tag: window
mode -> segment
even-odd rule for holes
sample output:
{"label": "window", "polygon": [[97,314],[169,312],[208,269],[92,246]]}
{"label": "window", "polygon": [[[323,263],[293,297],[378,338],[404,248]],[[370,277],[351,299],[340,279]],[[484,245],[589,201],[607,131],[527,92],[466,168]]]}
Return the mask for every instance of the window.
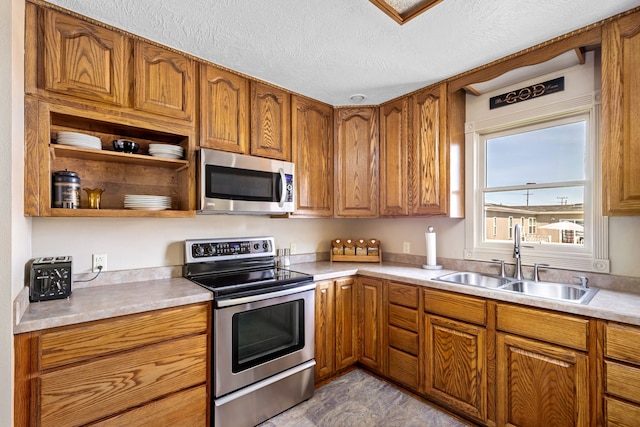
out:
{"label": "window", "polygon": [[[606,238],[607,220],[601,213],[601,197],[599,135],[600,106],[594,93],[576,98],[563,95],[566,99],[552,99],[555,94],[533,106],[514,108],[512,113],[488,111],[488,98],[475,100],[470,95],[467,100],[478,103],[467,108],[467,120],[474,120],[474,112],[481,120],[466,122],[466,203],[468,215],[465,220],[466,245],[464,255],[465,259],[488,261],[495,258],[503,259],[508,263],[513,263],[514,225],[519,222],[523,244],[522,261],[524,265],[546,262],[555,267],[587,271],[609,272],[608,247],[599,240]],[[487,227],[491,218],[497,218],[492,229]]]}

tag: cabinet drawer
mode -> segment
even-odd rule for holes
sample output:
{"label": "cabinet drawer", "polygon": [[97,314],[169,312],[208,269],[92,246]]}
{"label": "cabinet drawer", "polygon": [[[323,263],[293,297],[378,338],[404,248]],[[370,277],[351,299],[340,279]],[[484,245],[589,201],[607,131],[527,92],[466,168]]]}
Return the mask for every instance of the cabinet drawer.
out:
{"label": "cabinet drawer", "polygon": [[97,359],[93,361],[49,372],[42,375],[39,382],[40,390],[40,425],[69,427],[80,425],[115,414],[192,386],[206,383],[207,375],[207,336],[203,334],[144,347],[140,349]]}
{"label": "cabinet drawer", "polygon": [[416,357],[389,347],[388,358],[388,373],[389,377],[406,385],[415,390],[418,388],[418,360]]}
{"label": "cabinet drawer", "polygon": [[587,342],[589,321],[583,318],[517,306],[497,304],[497,329],[532,338],[581,350],[587,350]]}
{"label": "cabinet drawer", "polygon": [[608,323],[606,327],[605,342],[605,357],[611,358],[636,364],[640,364],[640,328],[612,323]]}
{"label": "cabinet drawer", "polygon": [[92,427],[118,427],[122,426],[133,427],[143,427],[152,425],[161,426],[205,426],[207,417],[207,403],[206,386],[204,385],[183,391],[126,412],[117,416],[107,419],[92,425]]}
{"label": "cabinet drawer", "polygon": [[616,427],[637,427],[640,416],[640,407],[613,399],[607,397],[605,400],[605,426]]}
{"label": "cabinet drawer", "polygon": [[613,362],[605,361],[606,385],[606,392],[611,394],[640,404],[640,368],[631,367]]}
{"label": "cabinet drawer", "polygon": [[388,330],[388,345],[403,351],[417,356],[418,354],[419,343],[418,334],[401,329],[389,325]]}
{"label": "cabinet drawer", "polygon": [[393,282],[389,282],[388,289],[388,293],[389,303],[396,304],[412,308],[418,308],[418,288],[415,286],[397,283]]}
{"label": "cabinet drawer", "polygon": [[388,320],[389,324],[393,325],[416,332],[417,332],[418,328],[418,315],[417,310],[411,309],[404,307],[391,304],[388,307]]}
{"label": "cabinet drawer", "polygon": [[424,289],[424,310],[428,312],[443,315],[443,316],[483,325],[486,324],[486,302],[481,299],[442,291],[431,289]]}
{"label": "cabinet drawer", "polygon": [[40,338],[41,353],[42,355],[41,366],[43,370],[104,355],[182,336],[206,332],[209,314],[208,304],[199,304],[132,315],[119,318],[44,332]]}

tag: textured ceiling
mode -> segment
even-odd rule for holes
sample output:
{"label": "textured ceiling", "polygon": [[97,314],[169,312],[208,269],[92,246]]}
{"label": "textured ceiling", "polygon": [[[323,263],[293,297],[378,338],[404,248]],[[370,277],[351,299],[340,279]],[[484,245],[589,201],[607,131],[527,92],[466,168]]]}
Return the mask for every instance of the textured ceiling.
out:
{"label": "textured ceiling", "polygon": [[351,105],[350,96],[357,93],[366,94],[365,104],[377,104],[492,61],[605,18],[640,5],[640,0],[445,0],[404,25],[399,25],[367,0],[136,0],[53,0],[49,2],[243,73],[336,106]]}

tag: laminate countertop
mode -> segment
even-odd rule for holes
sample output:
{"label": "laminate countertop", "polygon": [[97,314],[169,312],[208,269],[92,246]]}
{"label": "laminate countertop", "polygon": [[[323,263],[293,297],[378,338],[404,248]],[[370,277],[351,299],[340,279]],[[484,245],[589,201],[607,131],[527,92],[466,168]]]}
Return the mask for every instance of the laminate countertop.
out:
{"label": "laminate countertop", "polygon": [[[15,334],[74,324],[212,300],[212,293],[184,278],[151,279],[110,285],[90,286],[74,289],[72,295],[67,299],[28,303],[28,288],[24,288],[14,303],[15,318],[13,330]],[[454,271],[450,270],[426,270],[419,267],[405,264],[385,263],[381,264],[330,262],[293,263],[290,269],[313,275],[316,281],[333,279],[357,274],[476,296],[579,315],[621,322],[640,326],[640,293],[624,292],[600,288],[591,301],[585,305],[533,297],[487,288],[434,281],[437,277]],[[592,287],[598,287],[596,282]]]}

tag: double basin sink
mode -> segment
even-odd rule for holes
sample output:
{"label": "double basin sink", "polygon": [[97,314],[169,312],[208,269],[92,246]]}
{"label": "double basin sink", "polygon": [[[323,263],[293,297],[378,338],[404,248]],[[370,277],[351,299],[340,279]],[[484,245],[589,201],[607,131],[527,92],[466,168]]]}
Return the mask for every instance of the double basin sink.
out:
{"label": "double basin sink", "polygon": [[495,276],[474,272],[455,272],[438,277],[436,280],[446,282],[488,288],[530,296],[580,304],[587,304],[593,297],[597,291],[597,288],[590,288],[583,286],[551,282],[524,280],[520,280],[513,278]]}

